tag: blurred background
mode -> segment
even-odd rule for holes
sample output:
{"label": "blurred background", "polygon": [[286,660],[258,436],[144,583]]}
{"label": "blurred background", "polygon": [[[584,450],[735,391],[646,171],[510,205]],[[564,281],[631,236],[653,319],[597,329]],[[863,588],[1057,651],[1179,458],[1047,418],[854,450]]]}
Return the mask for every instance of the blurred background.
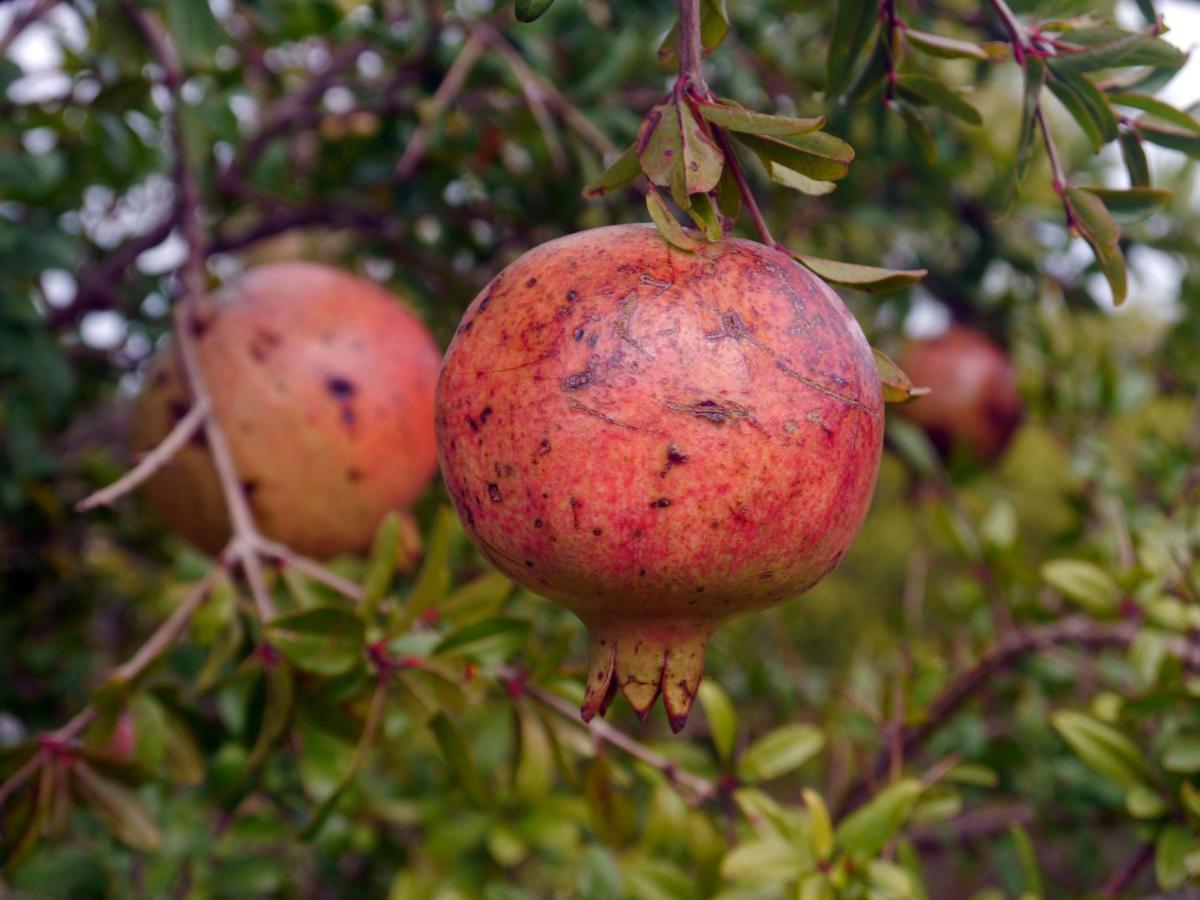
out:
{"label": "blurred background", "polygon": [[[714,92],[766,113],[828,116],[827,130],[852,143],[858,156],[836,191],[815,197],[773,183],[753,158],[743,162],[777,241],[815,256],[930,272],[921,285],[886,295],[841,292],[873,344],[891,353],[955,320],[989,335],[1011,358],[1025,407],[1024,423],[998,462],[938,457],[921,431],[893,414],[874,506],[850,555],[820,586],[790,604],[727,625],[710,645],[707,674],[721,690],[674,740],[659,713],[644,727],[617,703],[612,723],[721,789],[696,805],[664,773],[591,740],[577,725],[490,680],[416,692],[390,709],[367,761],[353,760],[365,704],[353,685],[326,693],[300,678],[286,705],[252,661],[255,639],[230,602],[201,623],[127,703],[140,728],[134,765],[116,773],[120,802],[78,796],[53,837],[22,830],[30,811],[10,804],[0,832],[5,884],[20,896],[588,897],[1059,896],[1164,892],[1194,897],[1200,868],[1200,677],[1200,508],[1200,193],[1195,176],[1200,136],[1181,124],[1170,148],[1142,140],[1154,186],[1173,193],[1151,216],[1121,225],[1131,289],[1119,309],[1085,239],[1069,231],[1040,146],[1018,192],[1010,190],[1022,103],[1022,72],[1012,62],[905,53],[899,65],[957,87],[983,115],[977,127],[930,107],[923,136],[873,93],[834,99],[824,89],[836,5],[728,0],[729,35],[705,64]],[[212,287],[261,262],[298,258],[328,262],[386,285],[422,316],[444,347],[468,302],[509,261],[540,242],[584,228],[646,218],[636,188],[588,202],[580,192],[635,136],[642,116],[674,82],[656,54],[677,13],[672,2],[560,0],[535,24],[516,24],[508,4],[319,0],[166,0],[141,4],[166,24],[184,62],[183,133],[200,178]],[[208,564],[132,496],[111,511],[77,515],[72,505],[127,467],[126,417],[147,359],[165,336],[185,245],[173,223],[169,95],[136,27],[112,0],[1,4],[0,130],[0,776],[13,771],[35,736],[70,719],[113,666],[130,655]],[[426,540],[425,567],[399,572],[394,597],[435,581],[443,634],[491,619],[516,624],[468,660],[486,672],[517,665],[573,703],[587,662],[584,631],[570,614],[513,585],[478,592],[488,568],[446,516],[440,481],[415,510]],[[806,787],[822,795],[836,823],[902,773],[928,782],[841,883],[819,880]],[[1162,14],[1170,43],[1188,52],[1200,38],[1200,4],[1047,0],[1012,5],[1026,22],[1093,14],[1136,30]],[[1131,179],[1117,141],[1095,148],[1070,111],[1045,94],[1048,123],[1073,183],[1124,188]],[[911,28],[973,42],[1009,39],[991,5],[963,0],[901,0],[898,11]],[[1200,61],[1193,57],[1134,86],[1194,115],[1200,105]],[[798,723],[820,735],[819,750],[775,760],[761,740]],[[1104,641],[1047,640],[1004,656],[1017,635],[1065,622]],[[944,710],[945,690],[976,671],[966,702]],[[481,23],[490,35],[469,67],[462,56]],[[904,755],[877,770],[890,735],[906,742]],[[453,721],[460,760],[429,721]],[[334,568],[357,580],[365,561],[344,558]],[[273,580],[281,594],[320,589]],[[459,89],[439,90],[457,64]]]}

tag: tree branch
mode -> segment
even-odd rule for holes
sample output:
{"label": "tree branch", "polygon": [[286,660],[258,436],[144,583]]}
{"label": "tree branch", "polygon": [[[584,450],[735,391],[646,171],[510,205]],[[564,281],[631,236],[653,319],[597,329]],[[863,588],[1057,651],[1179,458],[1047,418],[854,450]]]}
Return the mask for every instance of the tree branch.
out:
{"label": "tree branch", "polygon": [[772,248],[780,247],[772,237],[765,219],[755,199],[741,166],[731,141],[725,131],[721,128],[714,126],[712,130],[715,138],[724,155],[725,161],[736,184],[763,243]]}
{"label": "tree branch", "polygon": [[679,0],[679,79],[685,89],[693,87],[703,96],[708,93],[702,70],[703,49],[701,35],[700,0]]}
{"label": "tree branch", "polygon": [[136,466],[110,485],[93,493],[75,506],[75,510],[82,513],[98,507],[111,504],[136,488],[147,480],[173,457],[203,426],[209,412],[208,403],[194,403],[186,415],[178,421],[166,437],[140,460]]}
{"label": "tree branch", "polygon": [[1123,895],[1135,882],[1146,866],[1153,860],[1155,848],[1153,843],[1144,843],[1137,851],[1134,856],[1101,887],[1097,895],[1099,897],[1118,897]]}

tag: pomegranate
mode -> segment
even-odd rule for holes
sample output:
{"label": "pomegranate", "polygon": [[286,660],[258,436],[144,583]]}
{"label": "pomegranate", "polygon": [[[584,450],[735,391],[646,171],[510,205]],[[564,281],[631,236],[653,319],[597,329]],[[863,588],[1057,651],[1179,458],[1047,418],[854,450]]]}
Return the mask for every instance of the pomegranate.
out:
{"label": "pomegranate", "polygon": [[935,338],[908,341],[898,355],[897,362],[914,384],[929,387],[931,392],[902,406],[897,410],[924,430],[944,460],[961,453],[977,463],[992,464],[1002,456],[1019,426],[1022,415],[1022,402],[1017,388],[1015,371],[1006,352],[984,334],[960,325],[953,325]]}
{"label": "pomegranate", "polygon": [[[438,348],[423,324],[396,299],[372,283],[324,266],[294,262],[256,267],[203,304],[192,323],[199,355],[217,418],[226,432],[255,519],[263,533],[304,553],[323,558],[365,548],[385,513],[412,504],[431,478],[436,462],[432,412],[438,362]],[[228,541],[229,529],[221,489],[201,434],[147,483],[148,496],[165,521],[201,548],[214,553]],[[145,451],[158,444],[191,404],[173,349],[168,344],[152,361],[134,412],[131,438],[134,451]]]}
{"label": "pomegranate", "polygon": [[469,306],[446,355],[438,386],[437,422],[440,465],[455,507],[478,548],[508,575],[576,612],[592,636],[583,719],[605,712],[618,686],[644,721],[661,691],[672,729],[682,729],[702,675],[706,642],[717,626],[739,613],[768,607],[808,589],[834,567],[850,544],[868,508],[879,462],[883,422],[880,381],[864,334],[832,289],[781,252],[756,243],[731,238],[687,254],[669,245],[652,226],[614,226],[556,239],[525,254],[497,276]]}

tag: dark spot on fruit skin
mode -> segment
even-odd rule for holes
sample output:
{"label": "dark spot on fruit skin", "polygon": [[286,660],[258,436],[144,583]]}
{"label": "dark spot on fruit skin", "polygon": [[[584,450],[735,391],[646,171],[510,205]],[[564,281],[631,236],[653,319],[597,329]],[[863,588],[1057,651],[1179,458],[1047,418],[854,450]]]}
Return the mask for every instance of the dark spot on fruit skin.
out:
{"label": "dark spot on fruit skin", "polygon": [[774,571],[768,571],[760,574],[759,578],[764,580],[771,579],[774,575]]}
{"label": "dark spot on fruit skin", "polygon": [[667,454],[668,462],[674,465],[682,464],[688,460],[688,456],[675,444],[668,445]]}
{"label": "dark spot on fruit skin", "polygon": [[482,410],[479,417],[479,424],[482,425],[486,424],[487,420],[493,413],[493,408],[489,405]]}
{"label": "dark spot on fruit skin", "polygon": [[492,296],[490,291],[480,302],[479,307],[479,311],[481,312],[487,309],[490,304]]}
{"label": "dark spot on fruit skin", "polygon": [[646,569],[642,567],[639,571],[639,576],[644,577],[646,574]]}
{"label": "dark spot on fruit skin", "polygon": [[196,313],[190,318],[190,329],[192,334],[197,340],[202,339],[211,326],[215,316],[206,317]]}
{"label": "dark spot on fruit skin", "polygon": [[601,528],[597,527],[598,528],[594,528],[592,532],[594,536],[598,536],[602,535],[603,531]]}
{"label": "dark spot on fruit skin", "polygon": [[534,562],[531,560],[526,559],[525,561],[525,565],[530,568],[534,567]]}
{"label": "dark spot on fruit skin", "polygon": [[469,415],[465,417],[465,418],[472,432],[479,432],[479,424]]}
{"label": "dark spot on fruit skin", "polygon": [[539,445],[539,453],[542,455],[548,454],[552,450],[551,444],[548,438],[543,438]]}
{"label": "dark spot on fruit skin", "polygon": [[326,379],[325,386],[327,391],[340,401],[347,401],[353,398],[357,392],[357,388],[355,384],[344,377],[336,376],[332,376]]}
{"label": "dark spot on fruit skin", "polygon": [[578,509],[581,504],[576,498],[572,497],[569,500],[569,504],[571,511],[574,528],[579,528],[578,513]]}
{"label": "dark spot on fruit skin", "polygon": [[362,471],[356,468],[351,468],[347,470],[346,477],[349,482],[356,483],[362,479],[363,475]]}
{"label": "dark spot on fruit skin", "polygon": [[456,330],[456,333],[466,333],[473,327],[474,321],[473,319],[462,321]]}
{"label": "dark spot on fruit skin", "polygon": [[537,281],[536,277],[532,277],[527,280],[525,287],[531,288],[536,285]]}
{"label": "dark spot on fruit skin", "polygon": [[671,500],[667,498],[659,498],[650,502],[650,506],[654,508],[665,508],[671,506]]}
{"label": "dark spot on fruit skin", "polygon": [[251,498],[258,488],[258,481],[251,479],[241,480],[241,488],[243,493],[247,499]]}
{"label": "dark spot on fruit skin", "polygon": [[567,291],[566,298],[569,303],[574,303],[579,300],[579,296],[577,292],[573,289]]}
{"label": "dark spot on fruit skin", "polygon": [[256,332],[249,346],[251,354],[258,363],[265,363],[272,351],[280,345],[282,339],[276,332],[263,329]]}
{"label": "dark spot on fruit skin", "polygon": [[588,340],[588,344],[590,348],[594,348],[597,346],[599,335],[597,332],[593,332],[590,336]]}
{"label": "dark spot on fruit skin", "polygon": [[563,389],[569,391],[574,391],[585,387],[593,381],[593,373],[590,368],[581,372],[570,375],[564,378],[562,382]]}
{"label": "dark spot on fruit skin", "polygon": [[499,503],[502,502],[502,498],[500,490],[497,484],[491,481],[488,485],[488,494],[491,501],[495,503]]}
{"label": "dark spot on fruit skin", "polygon": [[576,341],[580,341],[583,337],[585,333],[585,329],[581,326],[574,329],[573,334],[573,339]]}
{"label": "dark spot on fruit skin", "polygon": [[543,527],[543,520],[540,518],[536,518],[533,522],[535,529],[539,529]]}

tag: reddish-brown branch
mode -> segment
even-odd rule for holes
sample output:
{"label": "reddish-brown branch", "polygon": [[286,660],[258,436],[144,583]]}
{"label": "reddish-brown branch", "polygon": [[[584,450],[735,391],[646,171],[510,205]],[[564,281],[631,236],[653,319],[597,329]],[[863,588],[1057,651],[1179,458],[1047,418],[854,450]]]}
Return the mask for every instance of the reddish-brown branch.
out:
{"label": "reddish-brown branch", "polygon": [[1142,845],[1126,864],[1111,877],[1100,889],[1097,894],[1098,897],[1118,897],[1123,895],[1131,888],[1147,865],[1153,860],[1155,847],[1153,843],[1147,843]]}
{"label": "reddish-brown branch", "polygon": [[679,0],[679,80],[685,88],[692,88],[701,95],[707,94],[702,68],[702,50],[700,0]]}
{"label": "reddish-brown branch", "polygon": [[724,155],[725,161],[742,197],[743,202],[749,212],[763,243],[772,248],[780,247],[772,237],[768,226],[755,198],[742,169],[731,140],[723,129],[714,126],[712,130],[715,138]]}

